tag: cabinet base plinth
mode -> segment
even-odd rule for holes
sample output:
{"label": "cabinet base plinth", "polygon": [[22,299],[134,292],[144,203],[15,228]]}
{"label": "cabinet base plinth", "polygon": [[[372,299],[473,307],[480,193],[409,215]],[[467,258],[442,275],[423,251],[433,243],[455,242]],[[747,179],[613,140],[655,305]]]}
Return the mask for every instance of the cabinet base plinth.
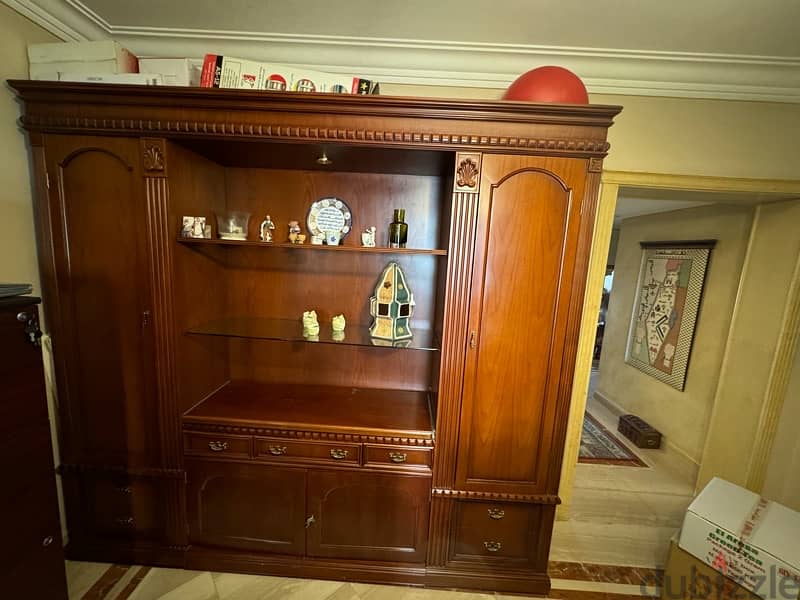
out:
{"label": "cabinet base plinth", "polygon": [[512,573],[490,570],[480,571],[476,570],[466,571],[453,569],[429,567],[426,574],[425,583],[426,587],[443,587],[474,591],[481,590],[505,593],[515,593],[546,596],[551,590],[549,575],[542,573]]}

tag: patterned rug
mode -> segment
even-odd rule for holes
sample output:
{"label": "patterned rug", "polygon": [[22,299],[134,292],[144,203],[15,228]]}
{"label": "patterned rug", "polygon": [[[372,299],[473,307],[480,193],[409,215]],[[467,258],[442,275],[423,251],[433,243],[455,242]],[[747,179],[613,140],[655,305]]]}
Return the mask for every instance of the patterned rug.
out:
{"label": "patterned rug", "polygon": [[648,467],[645,463],[638,457],[604,426],[587,412],[584,417],[579,456],[579,462],[583,463],[627,466]]}

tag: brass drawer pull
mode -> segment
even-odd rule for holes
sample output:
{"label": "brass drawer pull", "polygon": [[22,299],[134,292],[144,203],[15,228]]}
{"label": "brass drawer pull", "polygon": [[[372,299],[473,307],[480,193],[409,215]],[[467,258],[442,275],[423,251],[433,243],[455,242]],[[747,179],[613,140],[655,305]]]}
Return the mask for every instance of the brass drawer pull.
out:
{"label": "brass drawer pull", "polygon": [[54,537],[52,536],[47,536],[43,539],[42,543],[42,547],[49,547],[54,541]]}
{"label": "brass drawer pull", "polygon": [[114,488],[115,491],[122,494],[131,494],[132,490],[130,486],[119,485],[115,485]]}
{"label": "brass drawer pull", "polygon": [[119,517],[115,519],[115,523],[120,526],[129,527],[133,525],[134,520],[132,516],[127,516],[129,517]]}
{"label": "brass drawer pull", "polygon": [[285,454],[287,448],[286,446],[270,445],[268,449],[271,455],[273,455],[277,456]]}
{"label": "brass drawer pull", "polygon": [[348,455],[349,451],[342,449],[330,449],[330,455],[333,459],[338,460],[345,459]]}
{"label": "brass drawer pull", "polygon": [[505,514],[505,513],[503,509],[493,508],[489,508],[487,511],[490,518],[498,520],[503,518]]}
{"label": "brass drawer pull", "polygon": [[498,552],[502,547],[502,543],[494,541],[485,541],[484,544],[485,549],[490,552]]}
{"label": "brass drawer pull", "polygon": [[228,446],[227,442],[217,441],[210,441],[208,444],[209,449],[214,452],[220,452],[226,450]]}
{"label": "brass drawer pull", "polygon": [[390,452],[389,455],[391,462],[396,463],[402,463],[406,462],[407,458],[407,454],[399,452]]}

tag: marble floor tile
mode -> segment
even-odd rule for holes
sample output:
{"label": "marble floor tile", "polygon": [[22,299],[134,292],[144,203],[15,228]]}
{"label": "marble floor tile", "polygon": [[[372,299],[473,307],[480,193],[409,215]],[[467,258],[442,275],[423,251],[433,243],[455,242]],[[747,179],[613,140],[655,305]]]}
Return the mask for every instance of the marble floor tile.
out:
{"label": "marble floor tile", "polygon": [[103,574],[107,571],[111,564],[107,563],[83,562],[79,561],[65,561],[65,566],[68,588],[69,600],[80,600]]}
{"label": "marble floor tile", "polygon": [[207,572],[191,571],[178,569],[152,568],[129,597],[130,600],[219,600],[211,573]]}

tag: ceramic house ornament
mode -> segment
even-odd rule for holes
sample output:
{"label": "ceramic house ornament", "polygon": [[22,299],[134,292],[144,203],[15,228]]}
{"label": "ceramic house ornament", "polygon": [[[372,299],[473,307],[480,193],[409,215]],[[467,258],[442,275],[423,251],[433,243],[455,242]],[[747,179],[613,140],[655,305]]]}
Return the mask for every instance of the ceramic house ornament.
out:
{"label": "ceramic house ornament", "polygon": [[369,331],[372,338],[392,341],[408,339],[413,336],[409,324],[410,318],[413,313],[414,301],[413,296],[406,283],[406,278],[399,264],[391,262],[384,269],[375,288],[375,294],[370,301],[370,312],[374,319]]}

